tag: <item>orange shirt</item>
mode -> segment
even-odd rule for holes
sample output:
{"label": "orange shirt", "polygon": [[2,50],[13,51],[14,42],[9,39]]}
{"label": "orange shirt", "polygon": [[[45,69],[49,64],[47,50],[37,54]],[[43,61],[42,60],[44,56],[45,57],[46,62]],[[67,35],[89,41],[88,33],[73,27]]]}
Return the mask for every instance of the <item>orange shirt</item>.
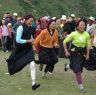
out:
{"label": "orange shirt", "polygon": [[36,47],[39,43],[40,45],[40,46],[48,48],[52,48],[56,45],[54,44],[58,44],[58,33],[56,29],[55,31],[52,36],[47,29],[44,29],[37,37],[34,42],[34,44]]}

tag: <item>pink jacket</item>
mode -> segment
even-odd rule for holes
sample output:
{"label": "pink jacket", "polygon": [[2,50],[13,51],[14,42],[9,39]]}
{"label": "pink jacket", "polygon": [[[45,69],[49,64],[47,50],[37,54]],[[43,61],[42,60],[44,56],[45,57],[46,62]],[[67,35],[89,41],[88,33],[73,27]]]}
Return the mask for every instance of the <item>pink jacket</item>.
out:
{"label": "pink jacket", "polygon": [[2,39],[2,28],[0,26],[0,39]]}

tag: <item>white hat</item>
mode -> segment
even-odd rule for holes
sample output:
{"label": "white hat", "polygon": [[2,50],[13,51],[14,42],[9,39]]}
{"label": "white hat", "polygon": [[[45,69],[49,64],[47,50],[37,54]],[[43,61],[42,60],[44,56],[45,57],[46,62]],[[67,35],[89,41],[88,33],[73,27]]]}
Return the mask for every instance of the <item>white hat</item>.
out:
{"label": "white hat", "polygon": [[13,13],[13,16],[18,16],[18,14],[17,13]]}
{"label": "white hat", "polygon": [[66,20],[66,15],[62,15],[61,19],[64,20]]}
{"label": "white hat", "polygon": [[18,17],[17,20],[21,20],[21,17]]}
{"label": "white hat", "polygon": [[91,16],[88,18],[93,21],[95,21],[95,18]]}
{"label": "white hat", "polygon": [[69,16],[74,17],[75,17],[75,14],[72,14]]}
{"label": "white hat", "polygon": [[57,17],[52,17],[52,20],[55,20],[56,18]]}
{"label": "white hat", "polygon": [[8,22],[7,26],[11,26],[13,24],[9,23]]}

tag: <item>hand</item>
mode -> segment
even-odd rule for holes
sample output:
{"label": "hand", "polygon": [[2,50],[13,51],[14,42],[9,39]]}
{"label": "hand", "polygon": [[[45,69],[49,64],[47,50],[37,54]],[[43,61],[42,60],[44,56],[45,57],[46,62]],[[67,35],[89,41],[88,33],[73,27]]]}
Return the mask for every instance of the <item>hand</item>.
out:
{"label": "hand", "polygon": [[89,55],[86,55],[86,60],[89,60]]}
{"label": "hand", "polygon": [[70,55],[70,54],[67,50],[65,53],[66,58],[67,57],[71,56]]}
{"label": "hand", "polygon": [[40,49],[38,46],[34,45],[33,44],[33,48],[34,52],[38,54]]}
{"label": "hand", "polygon": [[25,41],[28,43],[33,43],[34,41],[34,39],[30,39]]}
{"label": "hand", "polygon": [[66,32],[64,32],[64,36],[67,36],[68,33]]}
{"label": "hand", "polygon": [[33,44],[33,49],[35,53],[39,53],[38,52],[34,45]]}
{"label": "hand", "polygon": [[59,48],[60,47],[59,44],[56,43],[54,46],[55,48]]}

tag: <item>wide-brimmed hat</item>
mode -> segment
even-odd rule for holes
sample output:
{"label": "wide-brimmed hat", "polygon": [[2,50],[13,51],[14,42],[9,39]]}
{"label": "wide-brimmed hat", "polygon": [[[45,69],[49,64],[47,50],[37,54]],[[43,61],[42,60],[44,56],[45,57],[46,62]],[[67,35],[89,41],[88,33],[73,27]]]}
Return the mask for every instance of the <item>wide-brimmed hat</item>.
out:
{"label": "wide-brimmed hat", "polygon": [[71,14],[70,16],[74,18],[75,16],[75,14]]}
{"label": "wide-brimmed hat", "polygon": [[53,20],[54,20],[57,18],[55,17],[50,18]]}
{"label": "wide-brimmed hat", "polygon": [[95,21],[95,19],[92,15],[91,17],[90,15],[89,20],[94,21]]}
{"label": "wide-brimmed hat", "polygon": [[13,13],[13,16],[18,16],[18,13]]}
{"label": "wide-brimmed hat", "polygon": [[66,15],[62,15],[61,19],[64,20],[66,20],[66,18],[67,20]]}

